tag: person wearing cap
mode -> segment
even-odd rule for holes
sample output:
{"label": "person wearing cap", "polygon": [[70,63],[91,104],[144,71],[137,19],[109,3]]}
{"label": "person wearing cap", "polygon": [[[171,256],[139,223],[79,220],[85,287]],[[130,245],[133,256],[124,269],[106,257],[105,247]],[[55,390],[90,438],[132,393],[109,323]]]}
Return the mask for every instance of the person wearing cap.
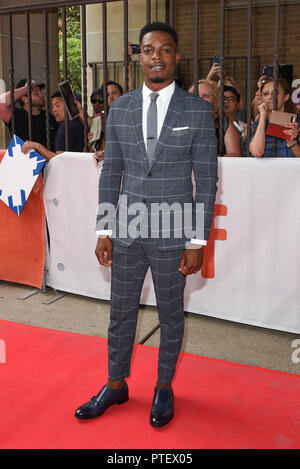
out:
{"label": "person wearing cap", "polygon": [[[31,82],[31,111],[32,133],[31,139],[47,147],[47,136],[46,113],[42,108],[45,106],[45,98],[42,91],[46,86],[42,83],[37,83],[34,79]],[[17,85],[16,89],[14,91],[15,107],[14,111],[15,129],[15,134],[23,140],[28,140],[29,136],[28,125],[28,117],[29,109],[28,90],[27,79],[23,78]],[[5,123],[9,129],[11,135],[12,137],[12,108],[10,98],[10,91],[8,91],[0,96],[0,117]],[[50,113],[50,134],[51,148],[54,148],[54,144],[55,136],[58,125],[52,115]]]}

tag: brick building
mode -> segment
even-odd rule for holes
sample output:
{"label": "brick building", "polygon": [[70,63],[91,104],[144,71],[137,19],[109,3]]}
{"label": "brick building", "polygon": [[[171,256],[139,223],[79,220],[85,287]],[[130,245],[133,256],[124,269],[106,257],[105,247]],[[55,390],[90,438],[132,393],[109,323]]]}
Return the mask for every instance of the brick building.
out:
{"label": "brick building", "polygon": [[[225,67],[228,75],[235,75],[240,87],[244,90],[246,75],[246,59],[237,59],[234,71],[233,57],[247,57],[247,1],[225,1],[225,56],[233,59],[225,59]],[[274,47],[275,1],[259,1],[252,4],[261,4],[261,6],[254,6],[252,12],[252,55],[258,57],[253,59],[253,71],[252,76],[254,92],[258,75],[258,64],[261,71],[264,65],[273,65]],[[210,59],[219,54],[220,44],[220,0],[201,0],[199,4],[199,41],[200,77],[205,76],[210,68]],[[300,1],[294,1],[287,3],[281,2],[280,15],[279,60],[280,64],[294,64],[294,78],[300,78],[300,55],[299,51],[300,39]],[[191,58],[193,54],[194,32],[194,0],[183,0],[175,3],[175,19],[174,23],[179,36],[179,45],[183,58]],[[186,83],[187,72],[182,69],[182,77]],[[190,65],[190,82],[193,78],[192,69]],[[244,7],[235,7],[244,3]]]}

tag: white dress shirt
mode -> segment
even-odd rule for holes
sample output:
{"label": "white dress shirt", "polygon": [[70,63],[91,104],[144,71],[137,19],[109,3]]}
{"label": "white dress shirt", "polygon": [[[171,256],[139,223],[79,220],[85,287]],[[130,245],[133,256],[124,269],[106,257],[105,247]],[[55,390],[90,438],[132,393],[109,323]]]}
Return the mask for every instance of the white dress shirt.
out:
{"label": "white dress shirt", "polygon": [[[175,89],[175,81],[169,85],[158,92],[159,95],[156,101],[157,109],[157,141],[159,138],[160,134],[163,124],[169,105],[170,101]],[[150,94],[154,91],[147,87],[144,82],[142,91],[143,103],[143,118],[142,116],[143,124],[143,133],[145,146],[147,150],[147,115],[148,109],[150,105]]]}
{"label": "white dress shirt", "polygon": [[[172,83],[158,92],[159,95],[156,101],[157,107],[157,140],[159,137],[163,124],[169,105],[171,99],[175,89],[175,80]],[[142,122],[143,134],[145,145],[146,150],[147,148],[147,112],[150,105],[150,94],[154,91],[147,87],[145,83],[143,84],[142,93],[143,102],[142,109]],[[189,242],[195,246],[189,246],[189,248],[199,248],[199,245],[205,245],[208,243],[204,240],[192,239]],[[111,230],[100,230],[95,233],[101,237],[111,236]]]}

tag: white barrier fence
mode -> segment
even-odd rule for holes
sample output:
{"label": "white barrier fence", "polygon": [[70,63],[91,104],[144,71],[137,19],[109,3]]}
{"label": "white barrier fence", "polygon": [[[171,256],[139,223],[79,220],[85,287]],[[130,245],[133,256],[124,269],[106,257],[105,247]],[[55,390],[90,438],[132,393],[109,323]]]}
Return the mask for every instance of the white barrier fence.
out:
{"label": "white barrier fence", "polygon": [[[300,160],[292,158],[259,159],[247,158],[219,158],[219,186],[217,196],[216,214],[210,246],[211,259],[206,271],[188,277],[185,298],[185,311],[258,326],[291,332],[300,333],[300,219],[297,212],[300,202],[299,180],[300,176]],[[95,167],[91,154],[64,153],[50,160],[46,171],[44,194],[46,213],[50,237],[50,247],[47,257],[47,285],[58,290],[108,300],[110,296],[110,270],[99,265],[94,253],[97,240],[95,229],[98,181],[101,169]],[[142,293],[141,304],[156,305],[151,276],[148,271]]]}

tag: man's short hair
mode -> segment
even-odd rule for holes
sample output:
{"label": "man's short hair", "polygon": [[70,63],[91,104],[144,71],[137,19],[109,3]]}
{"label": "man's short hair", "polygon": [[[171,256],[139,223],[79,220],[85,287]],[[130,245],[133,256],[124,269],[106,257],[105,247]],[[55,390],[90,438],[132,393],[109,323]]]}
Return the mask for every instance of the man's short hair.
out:
{"label": "man's short hair", "polygon": [[59,98],[63,99],[61,94],[60,91],[58,91],[54,92],[51,96],[51,99],[55,98]]}
{"label": "man's short hair", "polygon": [[[114,85],[118,87],[119,90],[121,95],[123,95],[123,91],[124,93],[122,86],[118,83],[114,81],[110,80],[109,82],[108,80],[106,84],[108,88],[109,85]],[[104,84],[104,82],[101,87],[103,90]]]}
{"label": "man's short hair", "polygon": [[153,22],[147,24],[141,29],[139,38],[139,42],[141,45],[144,35],[146,34],[153,31],[163,31],[169,34],[173,39],[176,45],[178,44],[177,34],[173,27],[166,23],[158,22]]}
{"label": "man's short hair", "polygon": [[240,100],[240,95],[238,91],[234,87],[227,85],[225,85],[224,88],[224,92],[227,91],[229,91],[235,94],[237,98],[237,101],[239,104]]}

